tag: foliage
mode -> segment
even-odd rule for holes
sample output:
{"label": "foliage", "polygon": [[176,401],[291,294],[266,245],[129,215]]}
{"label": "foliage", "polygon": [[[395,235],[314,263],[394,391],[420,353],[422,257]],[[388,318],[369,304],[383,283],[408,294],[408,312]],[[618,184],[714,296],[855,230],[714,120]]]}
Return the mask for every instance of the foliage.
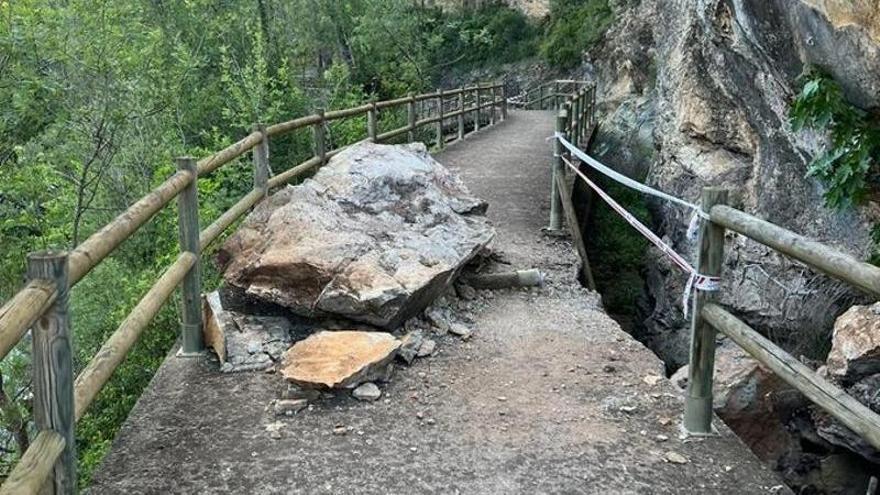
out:
{"label": "foliage", "polygon": [[607,0],[551,0],[550,5],[551,9],[550,18],[540,49],[543,58],[550,64],[559,68],[568,69],[580,63],[583,52],[600,40],[615,18]]}
{"label": "foliage", "polygon": [[839,84],[827,74],[817,69],[809,69],[801,79],[802,89],[795,99],[791,111],[790,117],[794,130],[810,129],[828,132],[829,141],[824,151],[813,159],[808,171],[809,176],[817,177],[826,185],[825,200],[829,206],[838,208],[856,204],[863,200],[871,187],[875,185],[880,147],[880,121],[846,101]]}

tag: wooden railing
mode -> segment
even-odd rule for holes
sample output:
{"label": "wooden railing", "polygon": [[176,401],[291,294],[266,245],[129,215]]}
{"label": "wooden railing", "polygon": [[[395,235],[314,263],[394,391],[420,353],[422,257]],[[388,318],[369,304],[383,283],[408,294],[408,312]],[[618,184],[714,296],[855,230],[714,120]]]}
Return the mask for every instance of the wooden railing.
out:
{"label": "wooden railing", "polygon": [[[687,432],[700,435],[711,434],[713,414],[712,401],[716,331],[723,333],[758,361],[864,439],[875,448],[880,449],[880,416],[767,339],[718,304],[718,292],[698,291],[695,297],[691,323],[691,339],[689,377],[683,424]],[[747,237],[876,297],[880,297],[880,268],[727,205],[728,191],[710,187],[703,190],[701,209],[709,215],[700,230],[697,273],[710,276],[721,277],[725,233],[729,230]],[[585,278],[590,282],[588,262],[565,180],[566,169],[563,159],[572,160],[569,152],[556,140],[552,187],[550,230],[561,229],[563,210],[585,267]],[[565,138],[584,150],[595,118],[593,112],[595,91],[591,87],[586,98],[581,91],[568,98],[559,110],[556,129]],[[587,101],[586,110],[579,100]]]}
{"label": "wooden railing", "polygon": [[[560,79],[546,82],[525,90],[518,94],[508,98],[509,104],[517,108],[542,110],[549,109],[559,109],[565,101],[569,101],[579,94],[585,91],[592,91],[595,87],[591,82],[583,80]],[[593,92],[589,97],[592,103],[590,109],[595,105],[595,93]]]}
{"label": "wooden railing", "polygon": [[[70,252],[53,251],[28,254],[27,284],[0,308],[0,359],[4,358],[28,331],[32,328],[34,419],[38,434],[2,486],[0,494],[28,494],[43,490],[60,494],[74,493],[76,485],[75,425],[146,328],[179,285],[181,289],[181,356],[200,355],[204,350],[202,331],[200,256],[232,224],[276,188],[323,165],[343,148],[328,149],[326,130],[328,122],[367,115],[367,141],[382,142],[406,135],[411,142],[421,126],[435,126],[433,141],[437,148],[445,145],[450,129],[454,138],[464,138],[471,123],[473,131],[507,118],[507,100],[503,84],[488,84],[369,103],[353,108],[323,112],[268,126],[256,123],[248,136],[201,161],[186,157],[176,159],[178,171]],[[176,197],[177,197],[180,253],[74,380],[71,321],[68,312],[68,291]],[[253,189],[203,230],[199,230],[197,180],[250,151],[253,156]],[[310,127],[315,149],[314,157],[270,178],[269,154],[270,138]],[[407,125],[382,132],[379,126],[381,113],[403,106],[407,108]]]}

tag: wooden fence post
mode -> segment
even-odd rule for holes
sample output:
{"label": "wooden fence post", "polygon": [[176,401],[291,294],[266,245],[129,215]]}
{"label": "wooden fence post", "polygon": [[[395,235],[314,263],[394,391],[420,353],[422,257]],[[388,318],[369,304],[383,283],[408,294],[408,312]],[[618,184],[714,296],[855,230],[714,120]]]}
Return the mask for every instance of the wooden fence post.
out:
{"label": "wooden fence post", "polygon": [[443,94],[443,90],[439,88],[438,93],[438,120],[436,130],[436,146],[438,150],[443,148],[444,144],[445,144],[444,140],[443,127],[444,121]]}
{"label": "wooden fence post", "polygon": [[408,142],[415,142],[415,130],[417,117],[416,110],[416,97],[414,93],[409,93],[408,112]]}
{"label": "wooden fence post", "polygon": [[181,356],[199,355],[204,349],[204,344],[202,330],[202,314],[200,264],[198,260],[200,255],[200,234],[198,212],[198,192],[197,179],[198,173],[196,160],[190,157],[181,157],[176,159],[178,171],[185,171],[191,173],[193,177],[192,181],[184,188],[178,196],[178,210],[179,244],[181,252],[190,252],[196,257],[197,261],[186,275],[181,285],[181,329],[182,339]]}
{"label": "wooden fence post", "polygon": [[492,126],[496,123],[496,114],[495,116],[496,110],[497,101],[496,86],[491,84],[490,89],[491,100],[489,118],[489,125]]}
{"label": "wooden fence post", "polygon": [[544,84],[543,84],[539,86],[538,108],[538,110],[543,110],[545,109],[544,104]]}
{"label": "wooden fence post", "polygon": [[581,99],[578,93],[575,93],[575,97],[572,103],[572,126],[570,136],[570,141],[575,147],[579,147],[578,130],[580,126],[580,105]]}
{"label": "wooden fence post", "polygon": [[326,148],[325,123],[325,117],[324,119],[325,112],[323,108],[317,109],[317,114],[319,117],[319,121],[313,125],[314,135],[315,156],[320,159],[320,166],[324,166],[326,159]]}
{"label": "wooden fence post", "polygon": [[68,256],[66,252],[47,251],[29,254],[27,260],[27,275],[29,280],[43,279],[53,281],[57,291],[56,299],[50,308],[37,320],[32,329],[33,415],[37,430],[53,430],[64,438],[65,446],[44,486],[44,492],[59,494],[75,494],[77,481],[76,470],[77,454],[74,434],[73,355],[73,339],[68,308],[69,299]]}
{"label": "wooden fence post", "polygon": [[374,99],[370,104],[370,108],[367,114],[367,127],[368,137],[374,144],[377,140],[378,133],[377,122],[377,107],[376,102]]}
{"label": "wooden fence post", "polygon": [[[713,404],[713,383],[716,331],[702,316],[703,307],[717,298],[717,292],[705,291],[696,291],[692,311],[690,359],[688,389],[683,424],[687,432],[698,434],[707,434],[712,432]],[[704,221],[700,232],[699,253],[697,267],[698,274],[720,277],[723,260],[724,236],[725,228],[709,221]],[[708,187],[703,189],[702,198],[702,210],[708,212],[713,206],[727,203],[728,191],[720,188]]]}
{"label": "wooden fence post", "polygon": [[508,115],[508,103],[507,90],[506,86],[502,81],[501,86],[501,95],[502,99],[501,106],[501,120],[503,121],[507,119]]}
{"label": "wooden fence post", "polygon": [[264,197],[268,195],[269,187],[268,189],[269,169],[269,137],[266,131],[265,125],[261,123],[257,123],[253,125],[253,131],[260,133],[262,137],[261,141],[253,149],[254,185],[254,189],[263,191]]}
{"label": "wooden fence post", "polygon": [[465,86],[459,88],[458,101],[458,106],[459,110],[457,119],[458,129],[458,139],[460,140],[464,138],[465,134],[465,117],[464,113],[465,105]]}
{"label": "wooden fence post", "polygon": [[555,82],[554,80],[554,95],[553,99],[554,105],[553,103],[554,108],[558,111],[560,108],[560,85],[557,79]]}
{"label": "wooden fence post", "polygon": [[481,102],[480,87],[478,83],[475,88],[475,105],[474,132],[479,131],[480,127],[481,108]]}
{"label": "wooden fence post", "polygon": [[[558,185],[560,181],[556,178],[563,175],[564,169],[563,157],[564,147],[559,139],[554,139],[554,160],[552,169],[551,186],[551,197],[550,220],[548,230],[553,231],[559,231],[562,227],[562,201]],[[563,110],[557,113],[556,124],[556,132],[565,137],[565,128],[567,120],[567,113]]]}

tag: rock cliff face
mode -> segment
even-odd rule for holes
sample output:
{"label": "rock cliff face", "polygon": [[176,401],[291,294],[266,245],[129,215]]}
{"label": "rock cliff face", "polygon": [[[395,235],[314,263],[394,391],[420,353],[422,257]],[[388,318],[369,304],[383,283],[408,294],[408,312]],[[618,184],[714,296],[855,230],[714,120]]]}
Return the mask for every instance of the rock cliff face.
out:
{"label": "rock cliff face", "polygon": [[[597,79],[607,120],[594,151],[625,172],[648,176],[646,181],[669,193],[698,202],[701,188],[710,184],[730,188],[733,205],[787,228],[838,247],[860,258],[870,251],[869,227],[878,220],[876,203],[845,211],[827,210],[822,201],[823,186],[806,176],[808,164],[824,143],[822,135],[792,132],[788,119],[789,104],[797,90],[795,81],[807,63],[818,65],[831,72],[853,104],[872,111],[880,107],[880,0],[643,0],[639,2],[616,2],[618,21],[584,65],[584,75]],[[728,236],[722,302],[791,349],[829,337],[834,319],[861,296],[842,285],[739,236]],[[684,364],[687,359],[688,329],[679,306],[685,278],[657,252],[652,252],[648,263],[645,303],[641,309],[641,337],[670,364]],[[696,256],[685,236],[689,218],[680,208],[652,202],[656,229],[681,252]]]}

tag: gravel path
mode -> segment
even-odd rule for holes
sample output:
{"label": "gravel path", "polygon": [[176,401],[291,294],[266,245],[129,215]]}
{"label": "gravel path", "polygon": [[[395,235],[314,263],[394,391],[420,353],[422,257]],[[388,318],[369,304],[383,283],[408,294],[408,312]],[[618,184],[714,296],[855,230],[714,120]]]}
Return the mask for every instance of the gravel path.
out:
{"label": "gravel path", "polygon": [[[489,216],[499,231],[493,247],[513,268],[540,268],[549,278],[544,289],[500,291],[455,305],[474,321],[474,337],[466,343],[450,336],[439,339],[439,353],[398,371],[378,402],[364,403],[342,396],[316,404],[292,418],[276,419],[266,407],[283,386],[278,376],[259,373],[220,375],[212,363],[169,357],[134,410],[93,482],[92,493],[159,493],[494,494],[545,493],[626,494],[787,493],[778,480],[720,423],[721,437],[684,442],[678,438],[682,396],[662,374],[660,359],[623,332],[599,307],[596,296],[577,285],[577,258],[568,240],[546,238],[539,232],[547,220],[548,203],[551,115],[540,112],[514,112],[508,121],[453,145],[437,156],[440,161],[459,170],[472,191],[490,202]],[[271,425],[280,429],[274,440],[266,428]],[[341,425],[347,434],[333,434]]]}

